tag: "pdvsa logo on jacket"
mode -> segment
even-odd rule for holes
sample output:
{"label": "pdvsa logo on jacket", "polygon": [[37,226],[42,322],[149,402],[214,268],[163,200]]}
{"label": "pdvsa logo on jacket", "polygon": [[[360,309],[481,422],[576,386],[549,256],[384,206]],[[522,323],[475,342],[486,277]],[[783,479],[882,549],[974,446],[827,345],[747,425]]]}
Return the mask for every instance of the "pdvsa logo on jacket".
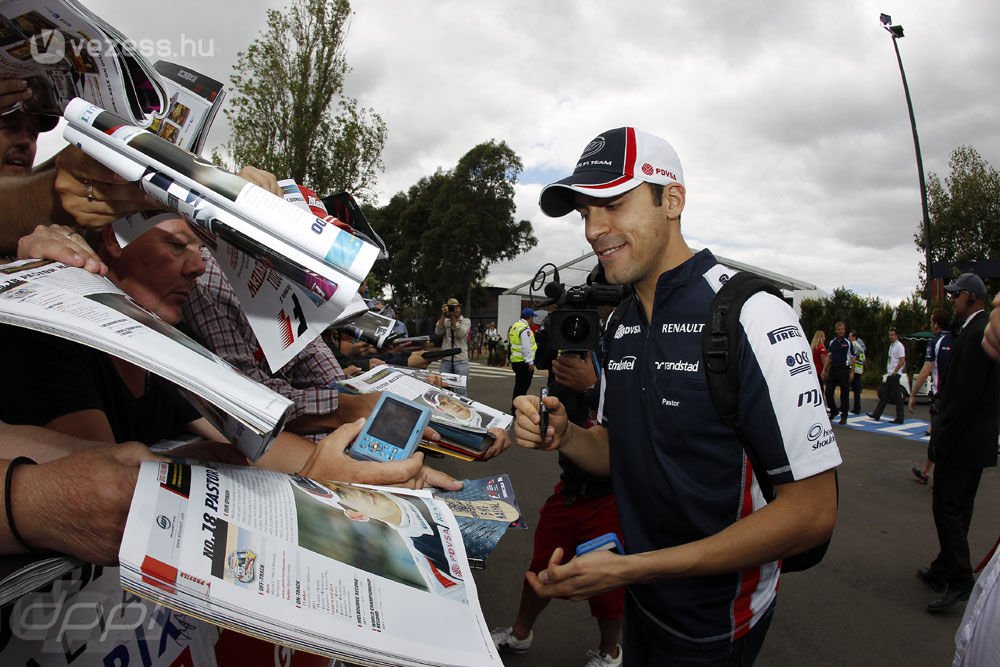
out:
{"label": "pdvsa logo on jacket", "polygon": [[630,335],[640,333],[641,325],[637,324],[631,326],[619,325],[614,334],[614,339],[620,339],[627,335]]}

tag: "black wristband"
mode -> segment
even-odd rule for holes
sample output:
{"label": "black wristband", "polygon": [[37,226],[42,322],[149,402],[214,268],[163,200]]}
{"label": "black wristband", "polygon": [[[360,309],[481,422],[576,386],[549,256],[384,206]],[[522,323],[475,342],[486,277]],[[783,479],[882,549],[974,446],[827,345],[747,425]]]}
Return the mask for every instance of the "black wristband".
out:
{"label": "black wristband", "polygon": [[25,464],[36,465],[36,461],[24,456],[20,456],[15,458],[9,462],[5,477],[4,497],[6,517],[9,529],[14,538],[24,549],[33,554],[43,555],[27,544],[16,528],[13,515],[11,499],[12,494],[11,490],[13,473],[18,466]]}

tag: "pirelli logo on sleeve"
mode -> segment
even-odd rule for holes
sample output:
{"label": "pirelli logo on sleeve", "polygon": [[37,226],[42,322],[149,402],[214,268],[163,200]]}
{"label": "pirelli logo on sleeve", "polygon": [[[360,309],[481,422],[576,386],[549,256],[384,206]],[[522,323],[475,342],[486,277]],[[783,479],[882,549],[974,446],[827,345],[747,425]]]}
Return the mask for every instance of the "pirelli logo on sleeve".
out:
{"label": "pirelli logo on sleeve", "polygon": [[804,338],[804,335],[798,327],[794,325],[789,325],[772,330],[766,334],[769,341],[772,346],[785,341],[795,338]]}

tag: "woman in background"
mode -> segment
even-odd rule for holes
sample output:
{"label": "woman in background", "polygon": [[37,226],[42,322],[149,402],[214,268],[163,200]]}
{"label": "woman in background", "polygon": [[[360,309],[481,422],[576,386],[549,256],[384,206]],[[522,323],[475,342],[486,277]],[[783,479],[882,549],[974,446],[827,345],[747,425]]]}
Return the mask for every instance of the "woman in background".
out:
{"label": "woman in background", "polygon": [[816,370],[816,374],[820,385],[821,393],[825,400],[826,395],[822,373],[824,367],[827,354],[827,350],[825,346],[825,332],[821,330],[817,330],[812,338],[811,345],[813,359]]}

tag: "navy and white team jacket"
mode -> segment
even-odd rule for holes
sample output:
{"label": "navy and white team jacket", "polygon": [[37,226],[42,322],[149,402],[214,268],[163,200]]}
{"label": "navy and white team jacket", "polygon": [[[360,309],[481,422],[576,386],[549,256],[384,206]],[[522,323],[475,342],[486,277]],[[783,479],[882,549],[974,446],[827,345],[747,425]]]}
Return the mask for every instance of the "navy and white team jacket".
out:
{"label": "navy and white team jacket", "polygon": [[[708,250],[703,250],[680,266],[659,276],[650,324],[635,298],[610,338],[598,417],[609,430],[612,475],[627,551],[633,554],[679,545],[712,535],[766,504],[736,434],[720,422],[708,392],[702,353],[702,330],[713,296],[734,272],[719,264]],[[810,347],[793,310],[784,302],[764,292],[749,298],[742,311],[739,350],[741,424],[774,485],[803,479],[835,467],[842,462],[815,374]],[[774,601],[779,575],[777,562],[733,574],[662,581],[629,587],[642,612],[654,623],[671,635],[697,642],[737,639],[745,634]]]}

